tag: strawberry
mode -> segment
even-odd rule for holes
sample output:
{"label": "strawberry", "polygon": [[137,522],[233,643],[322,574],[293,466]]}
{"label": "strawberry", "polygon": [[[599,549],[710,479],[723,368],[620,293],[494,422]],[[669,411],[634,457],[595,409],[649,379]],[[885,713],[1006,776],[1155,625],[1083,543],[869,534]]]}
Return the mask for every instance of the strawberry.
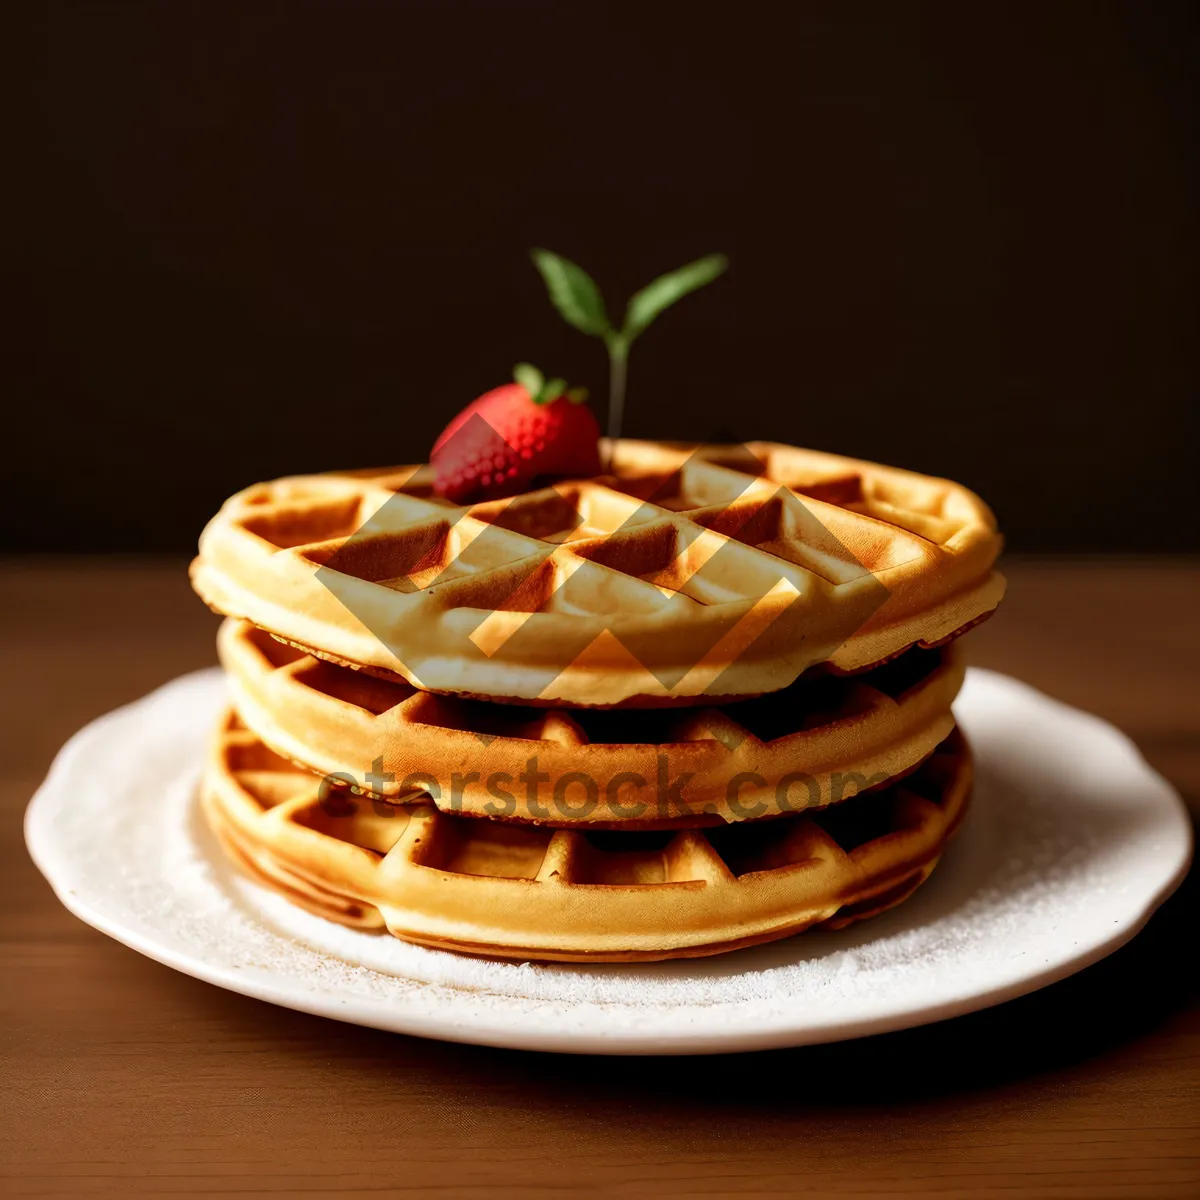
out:
{"label": "strawberry", "polygon": [[496,388],[472,402],[450,422],[434,444],[431,460],[435,470],[435,492],[458,504],[512,495],[528,488],[535,477],[546,475],[592,476],[599,472],[599,425],[585,402],[585,389],[568,389],[562,379],[547,380],[530,364],[519,364],[513,373],[516,382]]}

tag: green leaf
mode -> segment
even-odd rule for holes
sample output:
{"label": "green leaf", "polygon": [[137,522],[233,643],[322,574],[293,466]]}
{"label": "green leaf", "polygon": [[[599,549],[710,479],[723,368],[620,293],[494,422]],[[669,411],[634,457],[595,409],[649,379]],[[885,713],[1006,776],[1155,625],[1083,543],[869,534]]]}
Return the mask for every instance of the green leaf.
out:
{"label": "green leaf", "polygon": [[567,389],[566,381],[561,378],[554,378],[547,382],[536,400],[537,404],[549,404],[564,394]]}
{"label": "green leaf", "polygon": [[567,389],[566,396],[570,403],[575,404],[581,404],[587,401],[589,392],[586,387],[578,386]]}
{"label": "green leaf", "polygon": [[540,370],[531,364],[523,361],[514,367],[513,374],[514,380],[525,388],[531,398],[536,402],[544,383],[544,378]]}
{"label": "green leaf", "polygon": [[636,293],[630,300],[627,307],[622,332],[625,341],[630,344],[665,310],[683,297],[718,278],[728,268],[728,259],[722,254],[713,254],[697,260],[685,266],[661,276]]}
{"label": "green leaf", "polygon": [[533,249],[531,256],[546,285],[551,300],[562,317],[575,328],[588,335],[602,337],[612,332],[601,293],[589,275],[574,263],[545,249]]}

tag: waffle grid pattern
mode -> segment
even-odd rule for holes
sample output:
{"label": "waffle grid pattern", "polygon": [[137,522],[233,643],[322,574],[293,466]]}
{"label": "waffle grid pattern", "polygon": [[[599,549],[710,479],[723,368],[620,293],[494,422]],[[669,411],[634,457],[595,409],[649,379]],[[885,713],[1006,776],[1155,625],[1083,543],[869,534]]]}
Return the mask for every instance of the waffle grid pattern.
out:
{"label": "waffle grid pattern", "polygon": [[425,690],[564,706],[705,702],[778,690],[822,660],[841,672],[866,669],[916,644],[935,645],[991,613],[1004,587],[991,568],[1000,545],[991,514],[975,495],[953,483],[847,459],[763,443],[740,447],[687,447],[624,441],[612,447],[611,474],[596,480],[570,481],[507,500],[456,508],[431,495],[428,468],[298,477],[257,485],[231,498],[204,533],[193,584],[210,605],[335,661],[403,677]]}
{"label": "waffle grid pattern", "polygon": [[[240,716],[269,747],[306,770],[351,780],[355,792],[395,800],[414,788],[406,779],[415,774],[442,810],[559,825],[636,827],[706,825],[780,814],[780,780],[788,810],[828,805],[913,769],[949,734],[953,724],[950,708],[965,673],[957,648],[914,650],[864,676],[803,679],[781,693],[721,707],[637,711],[536,709],[423,693],[406,684],[388,682],[303,654],[245,622],[225,621],[218,636],[219,651]],[[580,787],[559,790],[559,782],[583,774],[598,803],[579,804]],[[498,777],[510,785],[504,804],[488,785]],[[687,782],[674,794],[663,783],[683,776]],[[536,777],[512,786],[532,761]]]}

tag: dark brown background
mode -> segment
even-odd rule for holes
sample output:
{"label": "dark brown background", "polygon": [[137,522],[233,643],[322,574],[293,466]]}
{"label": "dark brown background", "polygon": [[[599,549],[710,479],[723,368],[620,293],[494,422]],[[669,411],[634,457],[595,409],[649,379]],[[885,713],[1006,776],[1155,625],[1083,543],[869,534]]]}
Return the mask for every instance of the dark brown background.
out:
{"label": "dark brown background", "polygon": [[1197,327],[1191,4],[908,5],[465,2],[445,3],[39,3],[9,11],[4,37],[11,59],[3,254],[16,295],[5,336],[15,359],[0,505],[8,549],[184,549],[225,494],[255,478],[325,467],[421,459],[448,416],[525,358],[603,392],[602,352],[553,316],[525,252],[542,243],[578,259],[594,273],[615,305],[653,274],[713,249],[733,256],[731,276],[666,316],[634,353],[627,431],[635,435],[773,437],[955,475],[985,494],[1019,551],[1200,549],[1192,490],[1197,372],[1189,341]]}

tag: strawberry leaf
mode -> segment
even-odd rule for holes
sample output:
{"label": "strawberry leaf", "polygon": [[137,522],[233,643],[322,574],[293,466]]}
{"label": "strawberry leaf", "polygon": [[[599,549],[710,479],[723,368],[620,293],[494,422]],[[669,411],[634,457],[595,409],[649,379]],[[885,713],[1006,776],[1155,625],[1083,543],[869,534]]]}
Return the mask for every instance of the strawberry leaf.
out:
{"label": "strawberry leaf", "polygon": [[531,399],[536,402],[544,383],[544,378],[540,370],[531,364],[523,361],[515,366],[513,372],[513,377],[516,382],[525,388]]}
{"label": "strawberry leaf", "polygon": [[555,378],[546,382],[540,393],[536,398],[536,403],[543,405],[552,403],[566,392],[567,388],[566,380],[560,378]]}
{"label": "strawberry leaf", "polygon": [[587,401],[589,393],[586,387],[578,386],[567,389],[566,396],[570,403],[575,404],[581,404]]}
{"label": "strawberry leaf", "polygon": [[622,330],[622,335],[627,345],[631,343],[666,309],[688,294],[718,278],[728,268],[728,259],[723,255],[716,254],[707,256],[659,277],[637,292],[629,301]]}
{"label": "strawberry leaf", "polygon": [[533,249],[531,256],[546,285],[551,301],[562,317],[575,328],[591,336],[606,337],[613,332],[600,291],[589,275],[576,264],[548,250]]}

